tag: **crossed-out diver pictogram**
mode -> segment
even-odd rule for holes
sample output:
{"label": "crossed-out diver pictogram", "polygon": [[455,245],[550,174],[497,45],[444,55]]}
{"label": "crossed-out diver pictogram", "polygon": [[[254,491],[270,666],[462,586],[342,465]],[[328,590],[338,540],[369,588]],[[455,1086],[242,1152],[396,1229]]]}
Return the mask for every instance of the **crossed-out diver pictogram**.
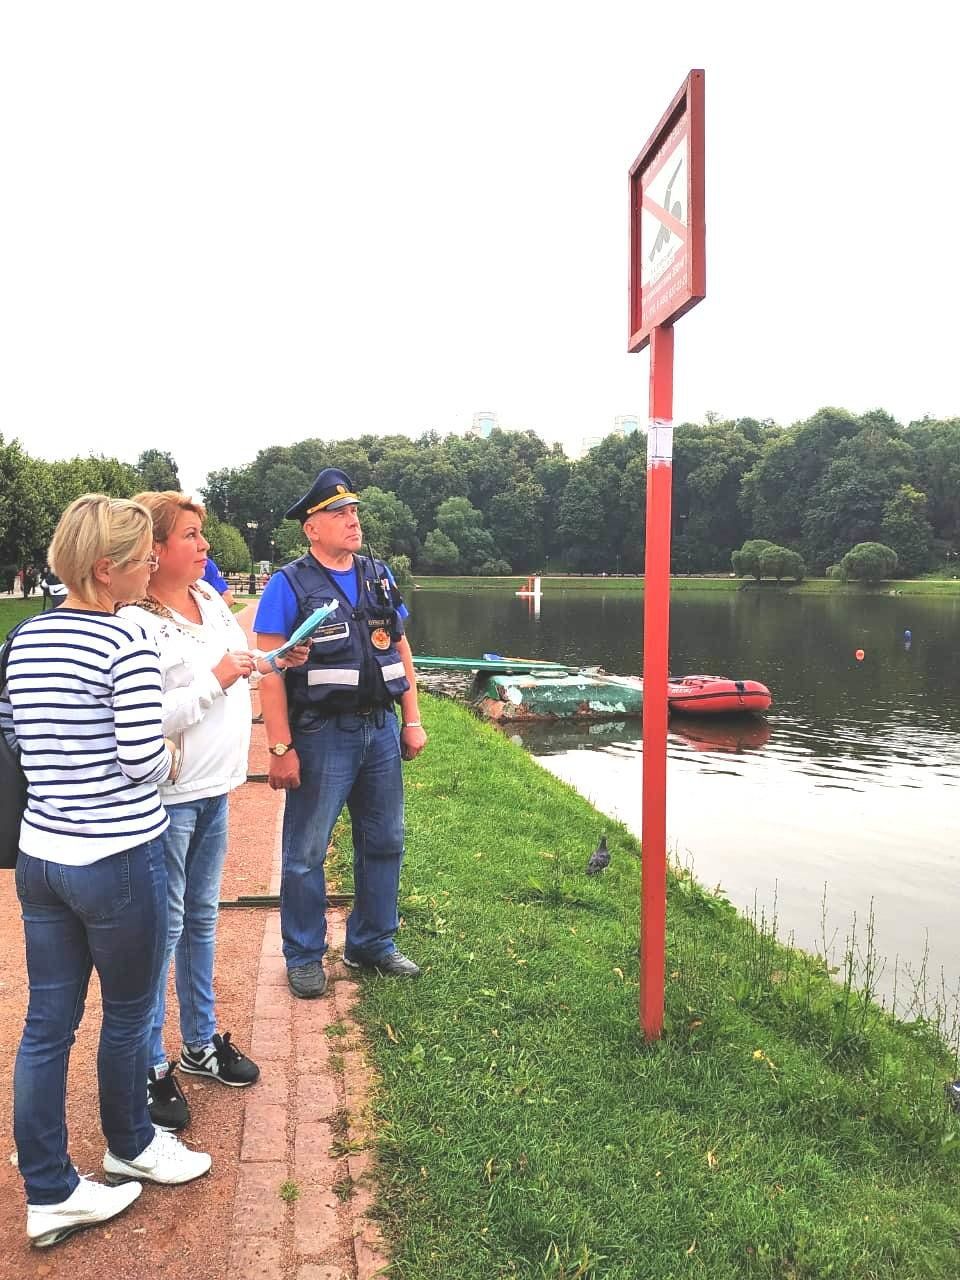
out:
{"label": "crossed-out diver pictogram", "polygon": [[661,212],[666,213],[669,218],[681,227],[682,209],[682,204],[679,199],[671,204],[671,199],[673,184],[678,175],[683,163],[682,155],[666,187],[662,208],[644,194],[643,205],[661,220],[660,228],[648,256],[648,260],[652,262],[656,256],[667,244],[671,237],[671,230],[667,222],[660,218]]}

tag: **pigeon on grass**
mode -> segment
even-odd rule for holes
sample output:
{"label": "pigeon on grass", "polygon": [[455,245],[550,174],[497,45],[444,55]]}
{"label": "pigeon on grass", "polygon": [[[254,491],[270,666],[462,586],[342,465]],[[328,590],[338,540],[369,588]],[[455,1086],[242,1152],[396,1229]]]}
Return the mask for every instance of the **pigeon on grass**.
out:
{"label": "pigeon on grass", "polygon": [[596,849],[591,855],[586,868],[586,873],[591,876],[599,874],[610,865],[610,854],[607,847],[606,836],[602,835]]}

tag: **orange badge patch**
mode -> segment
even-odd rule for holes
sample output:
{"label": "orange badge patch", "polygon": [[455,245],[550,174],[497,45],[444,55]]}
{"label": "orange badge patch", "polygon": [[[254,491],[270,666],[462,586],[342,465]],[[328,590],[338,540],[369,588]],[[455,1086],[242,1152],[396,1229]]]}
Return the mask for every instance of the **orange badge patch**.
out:
{"label": "orange badge patch", "polygon": [[388,632],[382,628],[378,628],[371,632],[371,641],[374,647],[379,650],[387,650],[390,646],[390,637]]}

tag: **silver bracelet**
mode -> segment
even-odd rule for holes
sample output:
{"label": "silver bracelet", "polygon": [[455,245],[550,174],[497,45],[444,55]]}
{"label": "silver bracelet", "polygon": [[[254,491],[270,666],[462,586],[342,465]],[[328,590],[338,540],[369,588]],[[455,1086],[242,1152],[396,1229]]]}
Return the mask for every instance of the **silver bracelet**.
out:
{"label": "silver bracelet", "polygon": [[411,721],[402,723],[402,728],[406,729],[416,727],[422,727],[422,722],[418,720],[416,721]]}

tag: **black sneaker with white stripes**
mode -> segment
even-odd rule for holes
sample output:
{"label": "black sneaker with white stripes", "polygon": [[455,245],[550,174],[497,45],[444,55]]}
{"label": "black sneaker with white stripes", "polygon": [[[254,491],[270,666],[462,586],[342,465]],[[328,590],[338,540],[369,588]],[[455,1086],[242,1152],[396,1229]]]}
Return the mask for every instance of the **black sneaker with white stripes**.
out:
{"label": "black sneaker with white stripes", "polygon": [[185,1073],[214,1079],[223,1084],[233,1087],[246,1087],[256,1082],[260,1074],[259,1067],[232,1044],[229,1031],[221,1035],[215,1034],[210,1044],[194,1051],[183,1045],[180,1060],[181,1070]]}

